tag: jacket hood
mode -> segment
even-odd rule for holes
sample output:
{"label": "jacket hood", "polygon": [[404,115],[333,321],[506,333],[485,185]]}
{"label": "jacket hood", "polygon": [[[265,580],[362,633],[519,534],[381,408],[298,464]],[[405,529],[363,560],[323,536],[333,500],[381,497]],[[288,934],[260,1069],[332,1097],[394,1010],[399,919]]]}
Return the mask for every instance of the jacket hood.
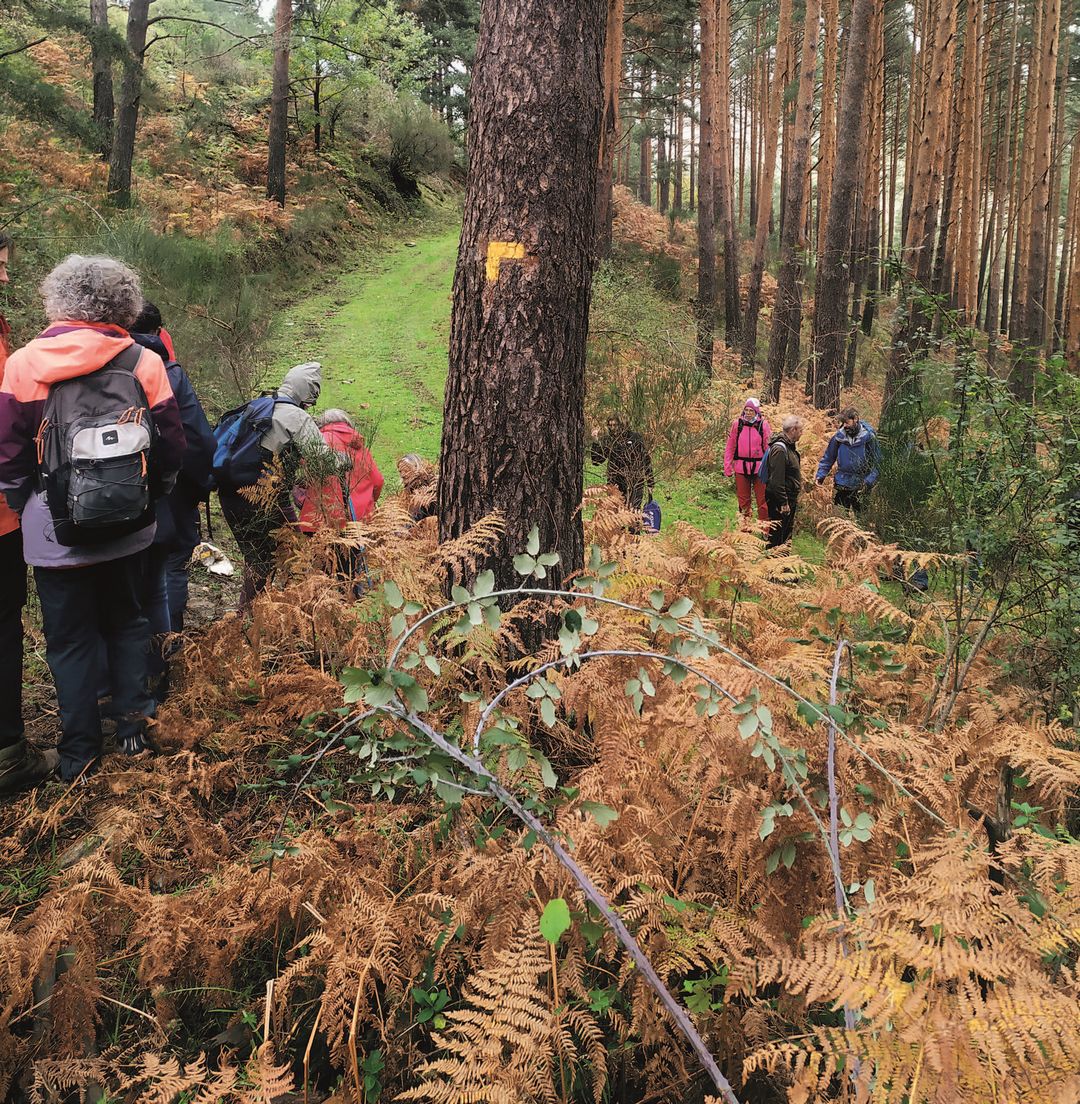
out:
{"label": "jacket hood", "polygon": [[342,451],[352,448],[364,447],[363,437],[351,426],[344,422],[332,422],[321,427],[320,431],[324,439],[331,448]]}
{"label": "jacket hood", "polygon": [[781,442],[786,445],[790,445],[793,443],[789,441],[781,430],[777,430],[772,433],[769,443],[770,447],[777,442]]}
{"label": "jacket hood", "polygon": [[292,400],[302,406],[314,406],[318,399],[321,391],[321,381],[322,367],[319,362],[308,362],[294,367],[287,373],[278,390],[279,394]]}
{"label": "jacket hood", "polygon": [[144,334],[132,332],[130,336],[137,344],[158,354],[167,365],[175,359],[169,353],[167,346],[159,334]]}
{"label": "jacket hood", "polygon": [[864,421],[860,421],[857,432],[854,437],[848,434],[845,428],[842,426],[838,429],[835,435],[836,439],[842,443],[857,444],[864,444],[873,433],[873,429]]}
{"label": "jacket hood", "polygon": [[47,385],[89,374],[101,368],[134,342],[130,335],[120,327],[82,322],[59,322],[54,324],[12,356],[12,366],[16,360],[29,367],[30,373],[40,383]]}

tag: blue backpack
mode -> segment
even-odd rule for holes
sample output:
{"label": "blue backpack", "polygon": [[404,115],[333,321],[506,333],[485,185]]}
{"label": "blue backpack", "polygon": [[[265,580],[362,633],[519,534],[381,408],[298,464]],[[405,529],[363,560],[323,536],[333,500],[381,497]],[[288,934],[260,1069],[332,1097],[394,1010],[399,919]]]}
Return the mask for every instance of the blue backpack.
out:
{"label": "blue backpack", "polygon": [[643,523],[646,531],[652,533],[659,533],[662,522],[662,513],[659,505],[655,500],[651,499],[643,508]]}
{"label": "blue backpack", "polygon": [[265,434],[271,429],[274,407],[281,402],[297,405],[291,399],[271,395],[258,397],[224,414],[214,429],[215,447],[213,471],[218,487],[227,491],[254,485],[262,477],[269,457],[261,442]]}
{"label": "blue backpack", "polygon": [[762,481],[767,482],[768,478],[768,463],[771,443],[765,450],[760,460],[756,475],[757,479]]}

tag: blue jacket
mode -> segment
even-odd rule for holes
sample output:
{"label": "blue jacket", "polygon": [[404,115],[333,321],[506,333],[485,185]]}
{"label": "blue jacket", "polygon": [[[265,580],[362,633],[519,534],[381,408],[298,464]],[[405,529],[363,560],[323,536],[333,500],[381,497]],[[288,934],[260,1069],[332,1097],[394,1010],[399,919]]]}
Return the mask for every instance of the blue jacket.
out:
{"label": "blue jacket", "polygon": [[163,343],[156,334],[131,334],[136,343],[157,353],[164,360],[169,380],[179,408],[186,441],[181,470],[173,490],[157,501],[157,529],[154,544],[185,545],[190,541],[190,519],[199,502],[208,498],[215,485],[212,470],[215,442],[212,430],[188,375],[179,363],[169,358]]}
{"label": "blue jacket", "polygon": [[879,477],[880,449],[873,427],[861,420],[857,433],[853,439],[842,426],[830,439],[818,467],[816,479],[821,482],[836,464],[835,483],[841,487],[850,488],[872,487]]}

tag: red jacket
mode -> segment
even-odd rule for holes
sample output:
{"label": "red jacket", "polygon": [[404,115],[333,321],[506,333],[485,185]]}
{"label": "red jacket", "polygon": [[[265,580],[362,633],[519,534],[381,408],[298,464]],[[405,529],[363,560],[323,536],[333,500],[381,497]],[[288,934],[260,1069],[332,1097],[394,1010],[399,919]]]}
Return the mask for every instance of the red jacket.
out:
{"label": "red jacket", "polygon": [[[15,531],[19,526],[19,517],[7,504],[2,494],[0,494],[0,537]],[[5,318],[0,314],[0,387],[3,383],[5,366],[10,349],[9,345],[11,329]]]}
{"label": "red jacket", "polygon": [[[372,512],[384,485],[384,479],[361,435],[345,423],[339,422],[323,426],[320,431],[328,447],[336,453],[349,459],[351,465],[347,478],[326,480],[322,485],[307,489],[299,517],[300,528],[308,533],[320,528],[339,529],[350,520],[362,520]],[[348,508],[347,510],[344,491],[348,490]]]}

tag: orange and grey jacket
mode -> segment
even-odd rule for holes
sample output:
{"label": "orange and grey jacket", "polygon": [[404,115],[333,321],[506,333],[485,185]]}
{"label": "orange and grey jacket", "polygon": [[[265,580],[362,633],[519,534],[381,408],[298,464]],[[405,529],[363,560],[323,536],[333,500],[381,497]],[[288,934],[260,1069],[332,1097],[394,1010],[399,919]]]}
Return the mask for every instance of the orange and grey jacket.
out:
{"label": "orange and grey jacket", "polygon": [[[62,546],[53,535],[54,522],[38,488],[35,440],[51,385],[65,380],[93,373],[134,343],[128,332],[116,326],[77,322],[56,322],[33,341],[9,357],[0,390],[0,491],[22,520],[25,561],[30,565],[54,568],[74,567],[117,559],[148,547],[154,536],[154,523],[136,532],[105,543],[78,547]],[[144,349],[134,371],[146,394],[157,433],[152,463],[159,482],[170,486],[183,461],[185,439],[178,408],[162,360],[157,354]]]}

